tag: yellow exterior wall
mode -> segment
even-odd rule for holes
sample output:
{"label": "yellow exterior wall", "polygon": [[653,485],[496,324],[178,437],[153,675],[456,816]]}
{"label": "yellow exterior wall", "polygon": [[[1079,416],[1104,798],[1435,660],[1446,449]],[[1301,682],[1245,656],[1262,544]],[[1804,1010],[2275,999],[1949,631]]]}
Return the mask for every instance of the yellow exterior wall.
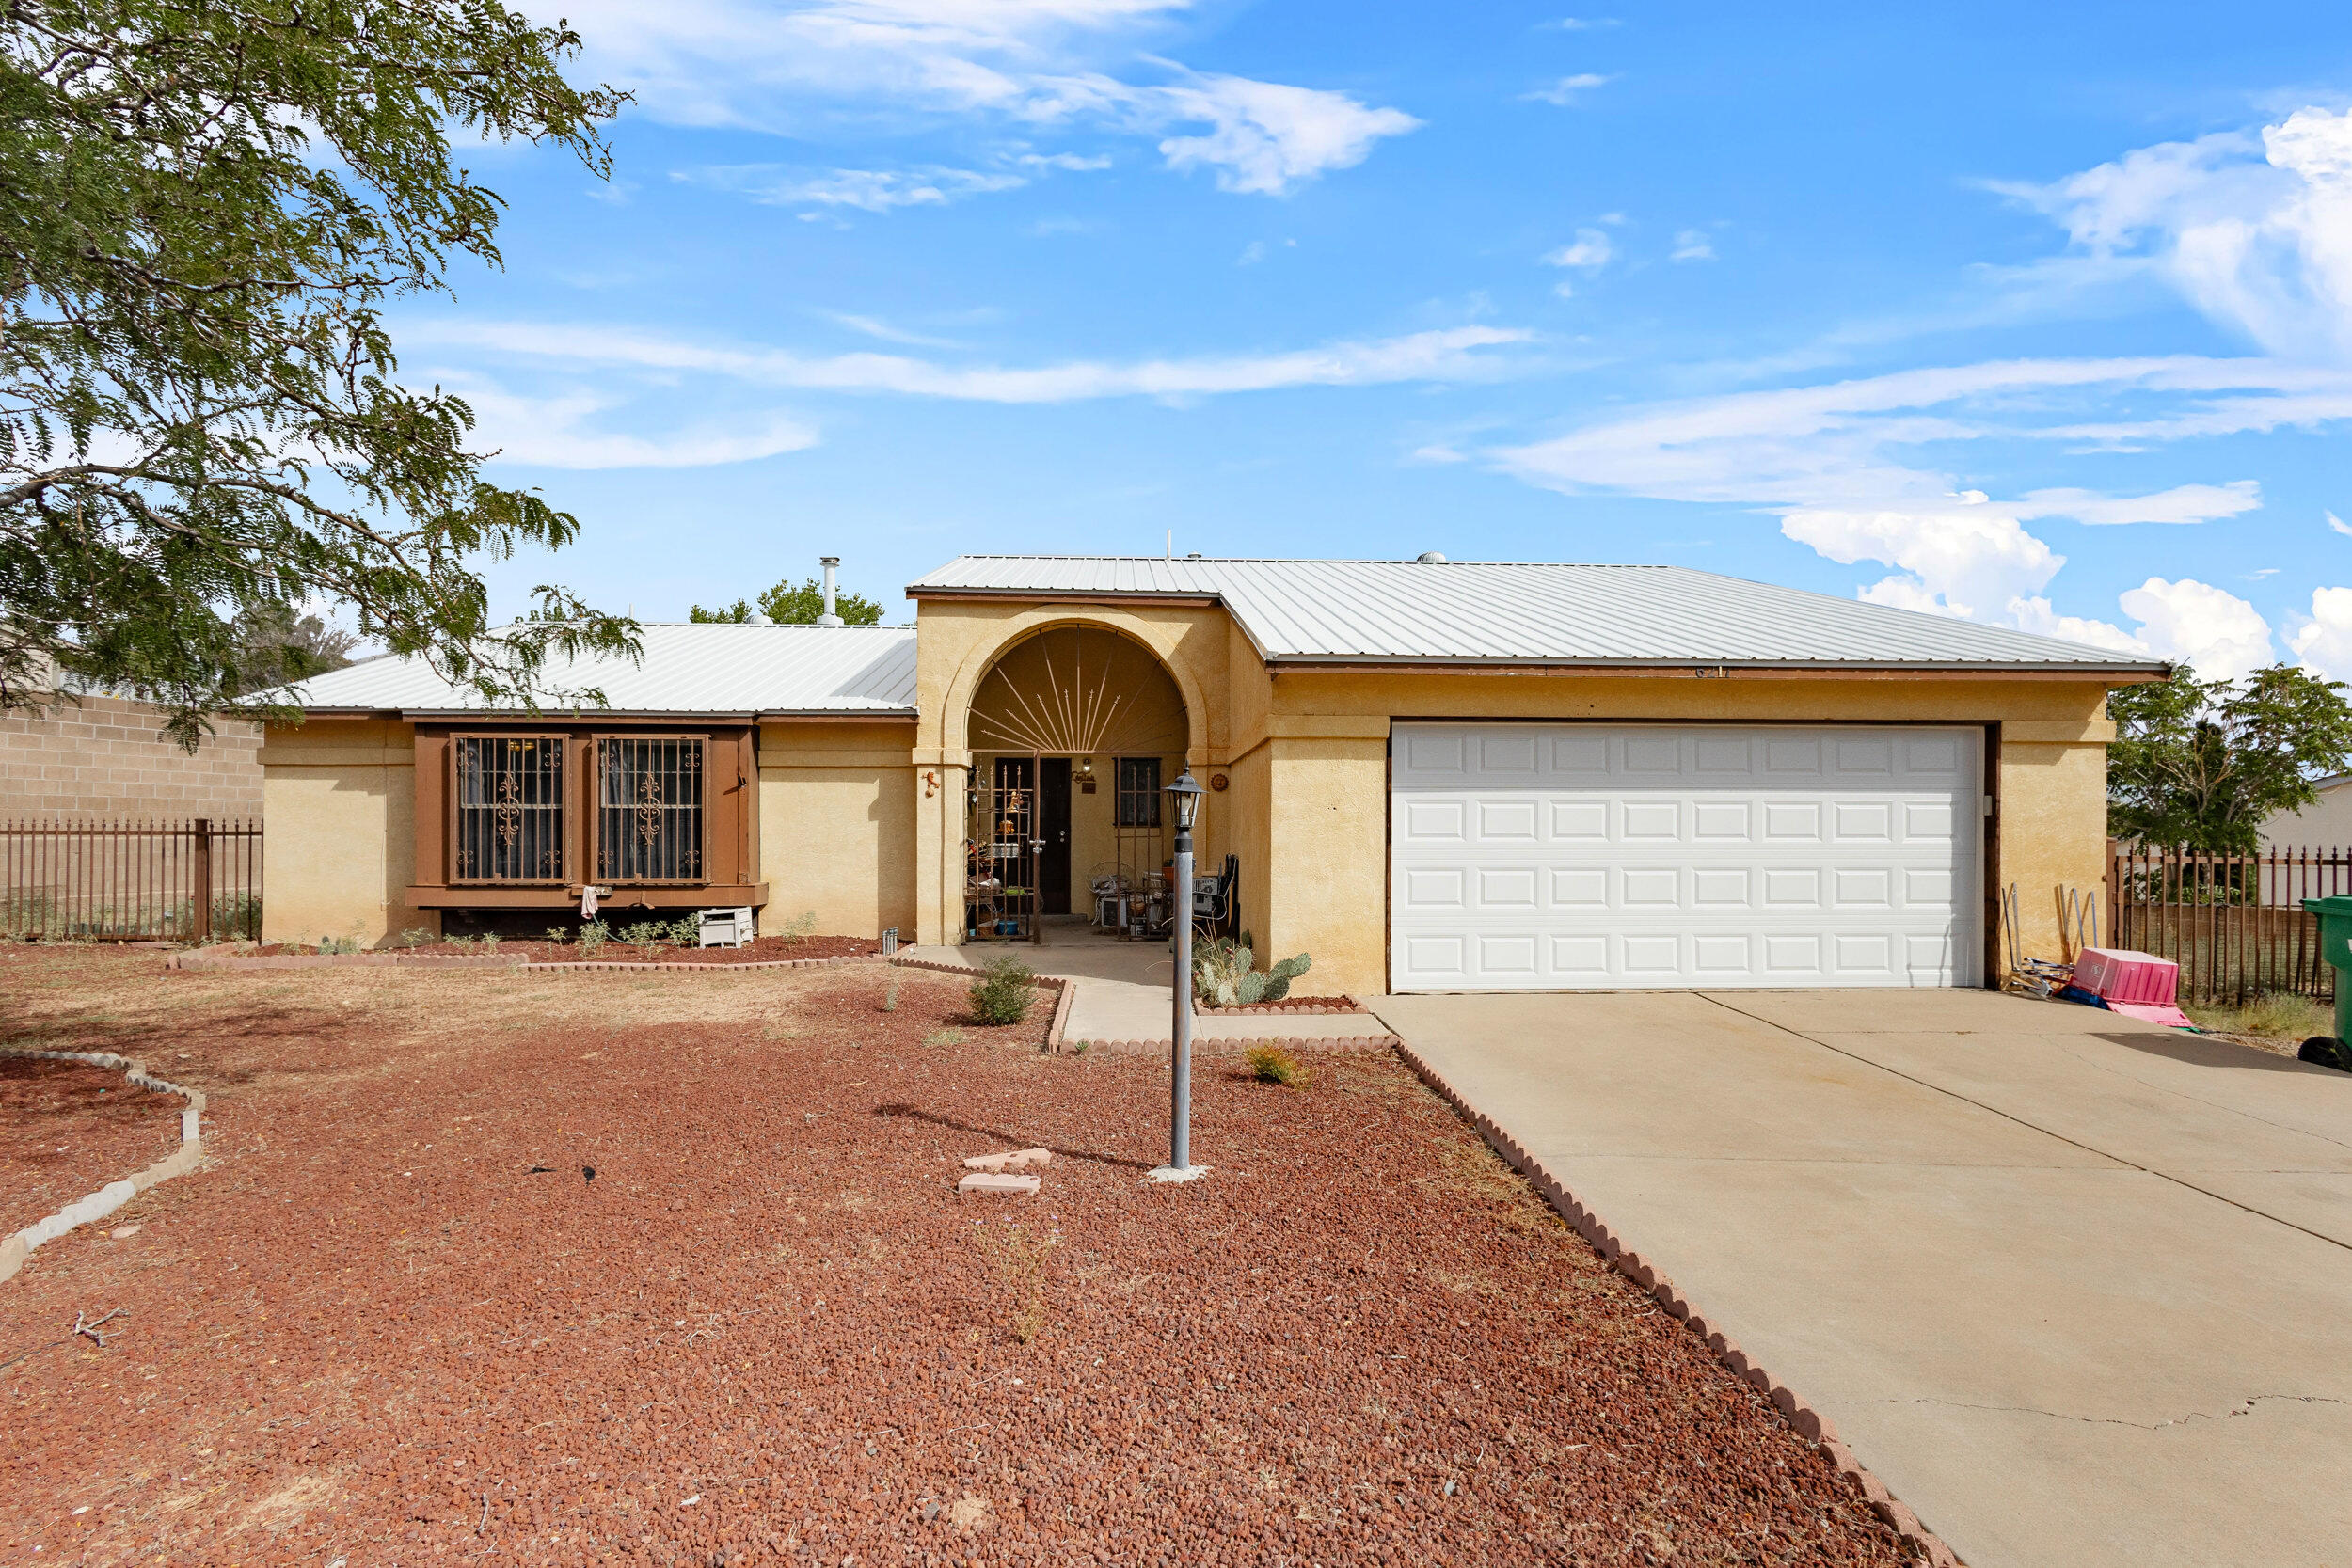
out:
{"label": "yellow exterior wall", "polygon": [[321,937],[354,938],[372,947],[420,926],[438,934],[438,914],[415,909],[405,902],[414,859],[414,727],[401,722],[317,719],[302,725],[269,725],[263,738],[263,941],[316,942]]}
{"label": "yellow exterior wall", "polygon": [[[1171,783],[1175,769],[1187,767],[1198,776],[1227,759],[1230,750],[1229,653],[1232,635],[1231,618],[1216,605],[1188,603],[1036,604],[1012,601],[926,599],[918,614],[917,681],[920,717],[914,748],[918,933],[923,942],[954,942],[960,934],[962,915],[965,787],[977,753],[987,755],[989,735],[975,735],[970,719],[983,682],[999,658],[1042,631],[1069,626],[1119,632],[1159,661],[1176,687],[1185,721],[1181,756],[1171,753],[1162,762]],[[1218,863],[1226,851],[1214,800],[1204,812],[1195,851],[1203,867]],[[1089,862],[1073,841],[1073,879],[1082,894]],[[1106,801],[1115,782],[1104,776],[1094,800]],[[1083,895],[1073,898],[1073,911],[1084,911]],[[1084,799],[1073,795],[1073,813]]]}
{"label": "yellow exterior wall", "polygon": [[773,723],[761,726],[759,751],[760,877],[770,888],[770,901],[760,916],[764,932],[813,911],[818,933],[877,937],[883,927],[896,926],[911,941],[915,921],[915,796],[909,724]]}
{"label": "yellow exterior wall", "polygon": [[[1197,850],[1204,871],[1233,851],[1243,862],[1242,917],[1265,958],[1310,952],[1316,964],[1304,990],[1376,992],[1387,985],[1388,736],[1398,719],[1473,719],[1937,723],[1994,727],[1999,811],[1993,832],[1994,883],[2018,888],[2026,953],[2057,957],[2063,889],[2097,890],[2105,868],[2105,689],[2096,681],[1721,677],[1402,672],[1271,673],[1221,607],[1193,603],[1062,605],[924,600],[917,654],[919,723],[771,723],[760,731],[759,875],[771,887],[770,923],[814,911],[822,931],[865,935],[896,925],[907,941],[953,942],[961,925],[966,779],[975,760],[969,719],[981,680],[999,657],[1045,627],[1078,625],[1118,631],[1160,661],[1182,706],[1181,746],[1162,766],[1229,780],[1206,798]],[[437,920],[402,903],[413,859],[413,735],[407,724],[325,720],[269,731],[262,753],[267,822],[264,933],[271,941],[354,935],[373,942]],[[1096,759],[1097,794],[1073,793],[1073,911],[1088,913],[1084,879],[1107,851],[1115,780],[1107,753]]]}
{"label": "yellow exterior wall", "polygon": [[1315,957],[1311,992],[1377,991],[1386,986],[1387,728],[1396,719],[1580,719],[1704,721],[1911,722],[2001,726],[1995,883],[2018,886],[2024,950],[2038,956],[2058,955],[2059,889],[2100,887],[2105,844],[2105,687],[2071,681],[1651,676],[1399,672],[1341,674],[1277,673],[1267,719],[1272,879],[1261,946],[1279,957],[1305,949]]}

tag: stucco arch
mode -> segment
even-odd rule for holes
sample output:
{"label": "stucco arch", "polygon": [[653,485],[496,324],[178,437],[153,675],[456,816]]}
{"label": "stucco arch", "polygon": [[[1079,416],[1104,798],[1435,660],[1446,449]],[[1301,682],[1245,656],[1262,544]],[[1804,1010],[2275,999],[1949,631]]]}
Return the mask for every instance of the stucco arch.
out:
{"label": "stucco arch", "polygon": [[970,648],[957,667],[939,708],[939,747],[945,757],[962,765],[970,760],[970,711],[981,682],[999,660],[1019,644],[1044,632],[1068,626],[1108,630],[1120,634],[1151,655],[1174,681],[1185,709],[1187,766],[1206,766],[1212,762],[1208,706],[1200,673],[1190,667],[1181,649],[1182,627],[1148,621],[1125,611],[1088,607],[1042,607],[1024,611],[999,624],[997,633]]}

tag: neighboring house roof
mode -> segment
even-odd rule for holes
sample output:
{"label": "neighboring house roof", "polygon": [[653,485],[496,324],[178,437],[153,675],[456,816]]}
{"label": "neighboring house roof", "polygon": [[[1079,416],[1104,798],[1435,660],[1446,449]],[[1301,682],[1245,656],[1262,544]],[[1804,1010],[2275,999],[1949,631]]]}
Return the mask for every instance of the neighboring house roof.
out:
{"label": "neighboring house roof", "polygon": [[2028,633],[1676,567],[1438,562],[964,556],[909,584],[910,594],[1070,597],[1100,601],[1130,596],[1210,598],[1221,602],[1271,663],[1556,664],[1577,666],[1848,666],[2161,674],[2164,663]]}
{"label": "neighboring house roof", "polygon": [[[551,658],[545,678],[548,686],[602,689],[607,704],[584,712],[700,715],[866,714],[911,718],[915,712],[915,633],[914,628],[785,625],[655,623],[642,626],[643,663],[617,657],[595,657],[569,663]],[[292,689],[293,700],[310,713],[392,712],[414,716],[484,712],[477,697],[440,679],[420,659],[382,657],[313,677]]]}

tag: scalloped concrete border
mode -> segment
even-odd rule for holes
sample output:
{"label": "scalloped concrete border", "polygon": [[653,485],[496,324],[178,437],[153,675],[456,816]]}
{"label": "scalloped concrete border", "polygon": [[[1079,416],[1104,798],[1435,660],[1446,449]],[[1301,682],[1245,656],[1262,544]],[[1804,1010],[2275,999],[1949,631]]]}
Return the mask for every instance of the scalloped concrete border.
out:
{"label": "scalloped concrete border", "polygon": [[[1401,1041],[1392,1035],[1327,1037],[1285,1037],[1272,1034],[1254,1037],[1195,1037],[1192,1050],[1196,1058],[1236,1054],[1260,1046],[1273,1045],[1291,1050],[1357,1054],[1381,1054],[1400,1046]],[[1127,1054],[1163,1054],[1172,1050],[1172,1039],[1116,1040],[1084,1042],[1088,1050]]]}
{"label": "scalloped concrete border", "polygon": [[[1062,1050],[1068,1018],[1074,996],[1074,985],[1065,977],[1040,975],[1034,977],[1036,985],[1057,990],[1058,994],[1049,1024],[1044,1050],[1057,1053]],[[893,966],[976,977],[979,972],[971,966],[952,964],[892,955],[886,961]]]}
{"label": "scalloped concrete border", "polygon": [[1523,1146],[1508,1136],[1489,1116],[1478,1110],[1433,1066],[1399,1038],[1395,1052],[1426,1085],[1475,1128],[1502,1158],[1530,1180],[1539,1194],[1612,1264],[1649,1293],[1669,1315],[1685,1323],[1724,1365],[1766,1397],[1803,1438],[1817,1445],[1857,1493],[1935,1568],[1961,1568],[1962,1560],[1843,1445],[1833,1423],[1755,1361],[1702,1315],[1681,1291],[1625,1243]]}
{"label": "scalloped concrete border", "polygon": [[[1383,1053],[1402,1044],[1395,1036],[1386,1035],[1337,1037],[1289,1037],[1274,1035],[1246,1039],[1195,1038],[1195,1054],[1232,1053],[1262,1044],[1277,1044],[1302,1049],[1364,1053]],[[1068,1047],[1067,1025],[1075,992],[1074,982],[1062,976],[1036,976],[1039,986],[1057,988],[1059,992],[1044,1046],[1057,1054]],[[1165,1053],[1172,1048],[1172,1039],[1081,1041],[1086,1050],[1123,1053]],[[978,974],[970,966],[895,956],[887,961],[896,966],[964,975]],[[1293,1016],[1357,1016],[1298,1008]],[[1232,1016],[1222,1011],[1206,1016]],[[1276,1012],[1254,1016],[1279,1017]]]}
{"label": "scalloped concrete border", "polygon": [[80,1226],[103,1218],[152,1185],[193,1169],[202,1158],[200,1119],[207,1106],[206,1097],[200,1092],[151,1076],[139,1062],[109,1053],[86,1053],[0,1047],[0,1056],[69,1061],[121,1070],[132,1083],[151,1091],[181,1095],[190,1102],[181,1113],[182,1144],[177,1151],[125,1179],[111,1183],[0,1241],[0,1283],[16,1275],[33,1250]]}

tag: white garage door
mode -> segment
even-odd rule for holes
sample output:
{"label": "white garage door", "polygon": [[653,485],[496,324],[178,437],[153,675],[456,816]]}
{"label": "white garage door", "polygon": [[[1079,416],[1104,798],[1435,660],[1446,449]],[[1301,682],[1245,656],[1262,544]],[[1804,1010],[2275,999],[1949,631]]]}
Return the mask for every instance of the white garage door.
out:
{"label": "white garage door", "polygon": [[1392,737],[1391,985],[1398,990],[1678,987],[1965,986],[1979,983],[1980,733],[1967,729],[1399,722]]}

